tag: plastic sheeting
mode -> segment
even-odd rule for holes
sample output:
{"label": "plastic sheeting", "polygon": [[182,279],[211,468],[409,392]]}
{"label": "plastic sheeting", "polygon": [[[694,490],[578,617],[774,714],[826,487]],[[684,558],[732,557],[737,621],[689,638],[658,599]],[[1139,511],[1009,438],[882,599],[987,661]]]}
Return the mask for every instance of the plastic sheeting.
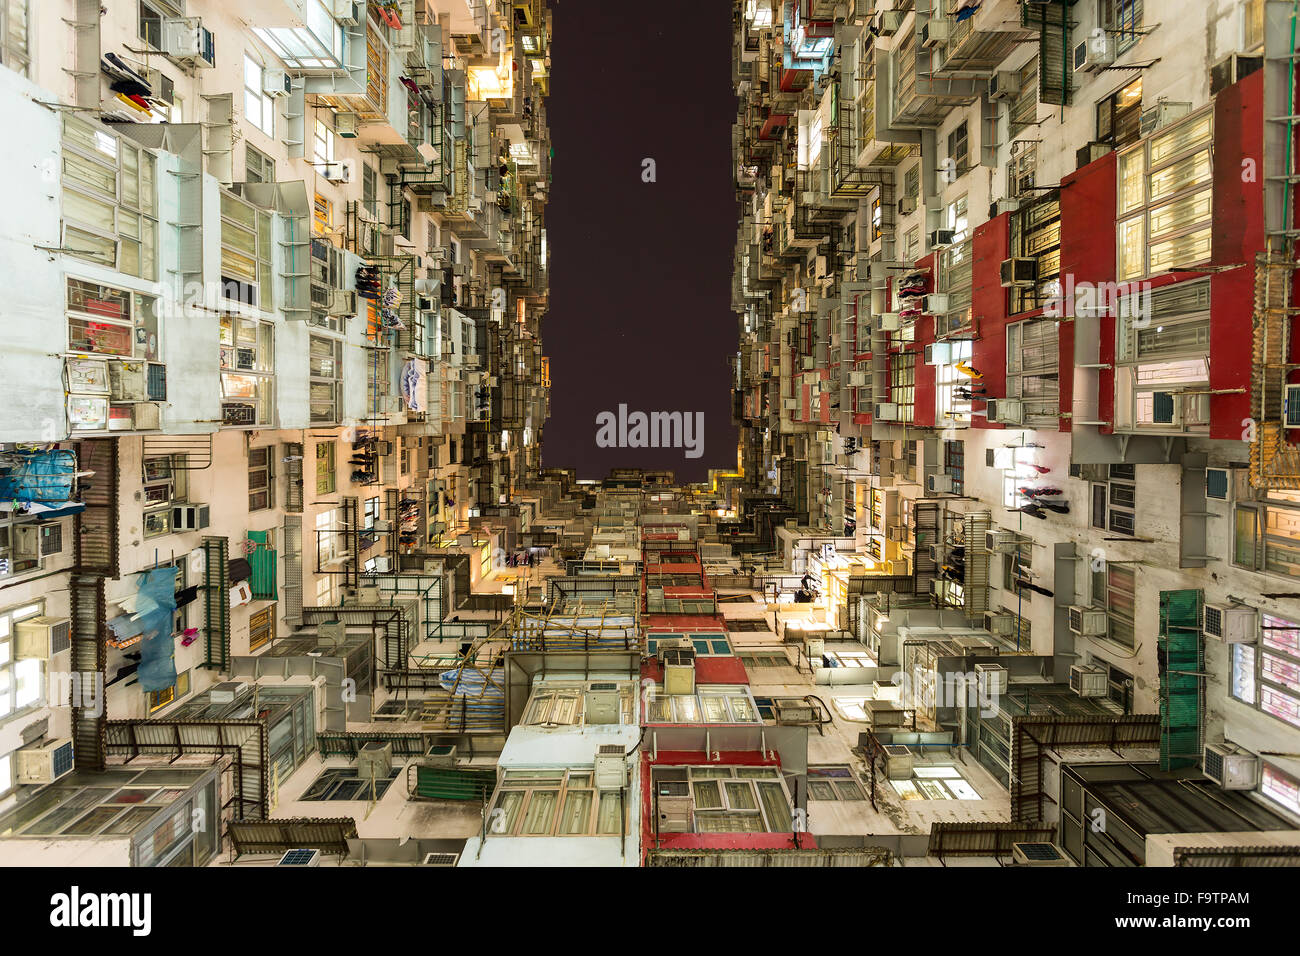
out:
{"label": "plastic sheeting", "polygon": [[500,667],[487,672],[469,668],[455,668],[442,673],[438,679],[445,690],[452,691],[455,698],[465,700],[467,709],[471,714],[482,717],[503,717],[505,701],[504,680],[504,670]]}
{"label": "plastic sheeting", "polygon": [[43,510],[61,507],[69,503],[72,496],[76,465],[76,454],[70,450],[52,450],[24,453],[0,474],[0,500],[15,503],[24,508],[36,504],[47,506]]}
{"label": "plastic sheeting", "polygon": [[425,400],[427,388],[427,362],[422,359],[410,359],[403,366],[400,377],[400,386],[401,394],[409,410],[413,412],[424,412],[426,408]]}
{"label": "plastic sheeting", "polygon": [[141,689],[148,692],[165,690],[175,684],[177,677],[174,658],[175,584],[177,569],[173,567],[152,569],[141,575],[136,602],[135,616],[143,631],[143,639],[139,646],[141,658],[138,674]]}

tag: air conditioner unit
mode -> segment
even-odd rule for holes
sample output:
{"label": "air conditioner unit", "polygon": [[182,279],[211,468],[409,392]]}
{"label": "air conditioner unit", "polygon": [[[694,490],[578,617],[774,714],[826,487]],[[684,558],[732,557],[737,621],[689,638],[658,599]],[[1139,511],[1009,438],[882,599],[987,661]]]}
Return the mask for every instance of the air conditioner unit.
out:
{"label": "air conditioner unit", "polygon": [[57,738],[52,740],[21,749],[16,752],[16,768],[17,782],[24,785],[43,784],[50,784],[71,772],[74,767],[74,743],[68,738]]}
{"label": "air conditioner unit", "polygon": [[898,331],[901,327],[901,315],[898,313],[882,313],[877,316],[878,327],[880,331]]}
{"label": "air conditioner unit", "polygon": [[878,34],[883,37],[890,37],[896,34],[901,28],[905,12],[896,10],[887,10],[877,13],[875,24]]}
{"label": "air conditioner unit", "polygon": [[621,718],[621,702],[618,684],[611,682],[600,682],[590,684],[585,694],[585,711],[584,720],[587,725],[599,724],[604,725],[619,723]]}
{"label": "air conditioner unit", "polygon": [[1229,469],[1211,467],[1206,469],[1206,499],[1229,501],[1231,491],[1231,473]]}
{"label": "air conditioner unit", "polygon": [[991,422],[1006,424],[1021,424],[1023,420],[1023,403],[1021,399],[991,398],[986,401],[987,419]]}
{"label": "air conditioner unit", "polygon": [[275,865],[279,867],[318,867],[323,853],[318,849],[299,848],[285,851]]}
{"label": "air conditioner unit", "polygon": [[1300,428],[1300,384],[1288,384],[1286,388],[1283,406],[1283,424],[1285,428]]}
{"label": "air conditioner unit", "polygon": [[[977,663],[975,667],[977,685],[982,696],[989,697],[999,697],[1006,693],[1008,685],[1008,673],[1005,667],[995,664]],[[1009,621],[1011,615],[1005,615]]]}
{"label": "air conditioner unit", "polygon": [[12,556],[18,560],[40,560],[40,539],[39,528],[33,524],[24,524],[13,528],[11,532],[12,548]]}
{"label": "air conditioner unit", "polygon": [[947,550],[945,546],[941,544],[931,544],[927,546],[927,554],[931,561],[938,563],[943,561]]}
{"label": "air conditioner unit", "polygon": [[656,806],[659,816],[657,830],[663,833],[678,833],[691,832],[694,801],[691,795],[689,781],[683,780],[658,780],[654,785]]}
{"label": "air conditioner unit", "polygon": [[206,529],[210,524],[210,507],[205,504],[184,504],[172,506],[172,531],[189,531]]}
{"label": "air conditioner unit", "polygon": [[1115,38],[1108,34],[1100,33],[1077,44],[1073,52],[1073,68],[1075,72],[1099,72],[1114,64],[1116,56],[1116,47]]}
{"label": "air conditioner unit", "polygon": [[937,248],[949,245],[953,243],[955,236],[955,231],[951,229],[938,229],[931,231],[928,235],[928,244],[931,249]]}
{"label": "air conditioner unit", "polygon": [[349,26],[356,26],[364,23],[366,15],[364,0],[333,0],[333,12],[334,18],[339,24]]}
{"label": "air conditioner unit", "polygon": [[285,70],[266,70],[263,75],[263,92],[269,97],[282,97],[290,95],[292,91],[292,78]]}
{"label": "air conditioner unit", "polygon": [[954,21],[945,17],[932,17],[923,27],[922,39],[923,45],[927,48],[933,48],[950,40],[954,31]]}
{"label": "air conditioner unit", "polygon": [[907,532],[906,528],[902,526],[894,526],[887,529],[886,538],[891,541],[900,542],[905,541]]}
{"label": "air conditioner unit", "polygon": [[908,779],[912,776],[914,763],[914,754],[906,745],[887,745],[883,747],[886,763],[886,774],[889,779]]}
{"label": "air conditioner unit", "polygon": [[35,659],[49,661],[53,655],[70,648],[70,617],[38,616],[14,624],[15,637],[14,656],[19,659]]}
{"label": "air conditioner unit", "polygon": [[142,73],[151,90],[150,98],[168,105],[175,105],[175,90],[174,81],[159,69],[144,69]]}
{"label": "air conditioner unit", "polygon": [[237,699],[249,692],[249,686],[246,682],[238,681],[227,681],[214,684],[209,691],[209,698],[212,703],[221,704],[232,703]]}
{"label": "air conditioner unit", "polygon": [[1256,644],[1259,630],[1258,613],[1255,608],[1243,605],[1227,605],[1207,603],[1203,607],[1202,630],[1204,637],[1231,644]]}
{"label": "air conditioner unit", "polygon": [[352,175],[352,165],[346,161],[322,164],[321,171],[323,176],[327,181],[343,184],[351,183]]}
{"label": "air conditioner unit", "polygon": [[915,199],[911,197],[903,196],[898,201],[897,207],[899,215],[908,215],[914,213],[917,207],[917,203]]}
{"label": "air conditioner unit", "polygon": [[426,766],[450,768],[456,765],[458,751],[455,744],[435,744],[429,748],[423,760]]}
{"label": "air conditioner unit", "polygon": [[1207,744],[1203,751],[1203,771],[1206,776],[1225,790],[1252,790],[1257,786],[1259,771],[1259,759],[1256,755],[1225,744]]}
{"label": "air conditioner unit", "polygon": [[798,409],[800,404],[799,399],[795,398],[786,398],[782,400],[782,408],[789,411],[794,411]]}
{"label": "air conditioner unit", "polygon": [[848,378],[848,385],[851,387],[864,387],[868,384],[869,378],[869,373],[864,371],[854,371],[849,373]]}
{"label": "air conditioner unit", "polygon": [[374,565],[374,571],[377,573],[387,573],[391,572],[391,558],[386,555],[373,557]]}
{"label": "air conditioner unit", "polygon": [[202,67],[215,67],[215,41],[211,32],[203,27],[201,18],[194,18],[163,18],[160,23],[160,47],[163,53],[176,61]]}
{"label": "air conditioner unit", "polygon": [[1108,695],[1109,691],[1108,675],[1106,669],[1095,665],[1082,666],[1078,665],[1071,665],[1069,675],[1070,689],[1077,695],[1081,697],[1103,697]]}
{"label": "air conditioner unit", "polygon": [[672,696],[693,694],[695,685],[695,661],[693,649],[683,648],[677,648],[659,652],[659,656],[664,668],[664,692]]}
{"label": "air conditioner unit", "polygon": [[990,78],[988,95],[991,100],[1008,100],[1020,92],[1021,87],[1019,74],[1014,71],[1004,71],[998,70]]}
{"label": "air conditioner unit", "polygon": [[1019,538],[1015,532],[1004,530],[990,530],[985,532],[985,546],[988,551],[998,554],[1007,554],[1016,552],[1019,547]]}
{"label": "air conditioner unit", "polygon": [[951,363],[952,347],[950,342],[937,342],[925,345],[924,362],[928,365],[945,365]]}
{"label": "air conditioner unit", "polygon": [[334,130],[337,136],[348,139],[353,139],[359,137],[360,119],[359,114],[352,112],[337,112],[334,117],[335,125]]}
{"label": "air conditioner unit", "polygon": [[1108,632],[1108,613],[1103,609],[1076,605],[1068,606],[1068,622],[1071,632],[1080,636],[1105,636]]}
{"label": "air conditioner unit", "polygon": [[349,317],[357,315],[359,310],[358,295],[357,291],[343,290],[331,290],[327,312],[331,316],[345,316]]}
{"label": "air conditioner unit", "polygon": [[1033,287],[1037,280],[1037,260],[1032,258],[1012,258],[1000,262],[1000,283],[1002,287]]}
{"label": "air conditioner unit", "polygon": [[619,790],[626,786],[627,779],[626,766],[626,755],[624,747],[619,744],[604,744],[599,747],[594,759],[594,774],[596,789],[600,791]]}
{"label": "air conditioner unit", "polygon": [[1073,866],[1071,862],[1056,845],[1048,842],[1020,842],[1012,844],[1012,854],[1014,865],[1021,866],[1041,866],[1066,867]]}
{"label": "air conditioner unit", "polygon": [[1140,118],[1140,135],[1145,137],[1155,133],[1189,114],[1191,110],[1191,102],[1158,102],[1157,104],[1142,111]]}
{"label": "air conditioner unit", "polygon": [[1114,147],[1109,143],[1091,142],[1076,150],[1076,168],[1081,168],[1103,157],[1112,151]]}
{"label": "air conditioner unit", "polygon": [[444,867],[456,867],[460,857],[460,853],[442,852],[428,852],[421,863],[425,866]]}
{"label": "air conditioner unit", "polygon": [[897,421],[899,414],[899,406],[895,403],[876,403],[873,409],[873,418],[878,421]]}
{"label": "air conditioner unit", "polygon": [[942,293],[935,293],[924,296],[923,312],[927,314],[946,313],[950,308],[950,295]]}
{"label": "air conditioner unit", "polygon": [[1005,611],[984,611],[984,627],[992,634],[1004,636],[1013,634],[1016,629],[1013,615]]}
{"label": "air conditioner unit", "polygon": [[952,493],[954,488],[954,477],[946,474],[933,474],[927,476],[926,481],[927,490],[931,493]]}

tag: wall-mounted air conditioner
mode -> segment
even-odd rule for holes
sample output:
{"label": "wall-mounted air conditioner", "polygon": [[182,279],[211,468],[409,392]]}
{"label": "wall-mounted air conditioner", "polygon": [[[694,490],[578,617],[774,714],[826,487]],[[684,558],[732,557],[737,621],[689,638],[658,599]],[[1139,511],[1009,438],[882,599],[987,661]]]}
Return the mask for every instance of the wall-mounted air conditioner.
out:
{"label": "wall-mounted air conditioner", "polygon": [[908,196],[903,196],[898,201],[897,207],[899,215],[908,215],[914,213],[917,208],[917,203],[915,199]]}
{"label": "wall-mounted air conditioner", "polygon": [[189,18],[163,18],[160,23],[160,49],[170,58],[177,62],[200,67],[215,67],[215,41],[211,32],[203,27],[201,19],[196,17]]}
{"label": "wall-mounted air conditioner", "polygon": [[142,361],[128,361],[120,360],[110,362],[108,367],[110,383],[110,399],[115,402],[143,402],[149,399],[148,379],[146,363]]}
{"label": "wall-mounted air conditioner", "polygon": [[206,529],[210,524],[210,507],[205,504],[180,504],[172,507],[172,531],[189,531]]}
{"label": "wall-mounted air conditioner", "polygon": [[290,95],[292,91],[292,78],[285,70],[266,70],[263,75],[263,91],[265,95],[272,97],[282,97]]}
{"label": "wall-mounted air conditioner", "polygon": [[873,418],[878,421],[894,421],[898,420],[899,414],[899,406],[895,403],[878,403],[874,405]]}
{"label": "wall-mounted air conditioner", "polygon": [[945,293],[932,293],[924,297],[923,306],[923,312],[927,314],[945,313],[949,311],[950,307],[950,296]]}
{"label": "wall-mounted air conditioner", "polygon": [[998,70],[989,79],[989,96],[990,100],[1008,100],[1020,92],[1021,87],[1019,74],[1015,71],[1008,71]]}
{"label": "wall-mounted air conditioner", "polygon": [[1015,621],[1013,615],[1005,611],[984,611],[984,628],[993,634],[1005,636],[1015,633]]}
{"label": "wall-mounted air conditioner", "polygon": [[594,777],[597,791],[617,791],[626,786],[627,781],[625,748],[620,744],[601,744],[594,758]]}
{"label": "wall-mounted air conditioner", "polygon": [[1095,665],[1070,665],[1069,680],[1070,689],[1077,695],[1081,697],[1102,697],[1107,696],[1109,692],[1108,675],[1106,669]]}
{"label": "wall-mounted air conditioner", "polygon": [[1114,36],[1099,31],[1096,35],[1092,36],[1076,45],[1073,52],[1073,68],[1075,72],[1099,72],[1114,64],[1116,56],[1116,42]]}
{"label": "wall-mounted air conditioner", "polygon": [[1300,428],[1300,384],[1288,384],[1286,387],[1283,406],[1283,425],[1287,428]]}
{"label": "wall-mounted air conditioner", "polygon": [[928,232],[928,242],[929,248],[934,249],[950,245],[954,242],[955,236],[955,230],[949,229],[937,229]]}
{"label": "wall-mounted air conditioner", "polygon": [[954,34],[954,21],[945,17],[931,17],[924,26],[922,32],[922,42],[924,47],[933,48],[949,41]]}
{"label": "wall-mounted air conditioner", "polygon": [[925,345],[924,362],[928,365],[945,365],[950,363],[952,359],[952,347],[950,342],[937,342]]}
{"label": "wall-mounted air conditioner", "polygon": [[875,24],[878,35],[882,37],[890,37],[894,35],[901,29],[905,12],[897,10],[885,10],[877,13]]}
{"label": "wall-mounted air conditioner", "polygon": [[16,752],[16,765],[17,783],[24,785],[37,785],[50,784],[71,772],[74,767],[74,751],[73,742],[66,738],[58,738],[21,749]]}
{"label": "wall-mounted air conditioner", "polygon": [[1006,424],[1021,424],[1023,420],[1023,403],[1021,399],[998,398],[991,398],[986,400],[986,417],[991,422]]}
{"label": "wall-mounted air conditioner", "polygon": [[14,656],[18,659],[34,659],[48,661],[56,654],[70,648],[70,619],[66,617],[38,616],[14,624],[15,637]]}
{"label": "wall-mounted air conditioner", "polygon": [[1189,102],[1159,102],[1153,106],[1142,110],[1140,118],[1140,133],[1142,137],[1150,136],[1189,114],[1193,105]]}
{"label": "wall-mounted air conditioner", "polygon": [[1206,776],[1225,790],[1252,790],[1257,786],[1259,771],[1259,757],[1225,743],[1223,744],[1207,744],[1203,751],[1203,771]]}
{"label": "wall-mounted air conditioner", "polygon": [[889,779],[908,779],[912,776],[914,764],[914,754],[906,745],[884,745],[886,764],[886,774]]}
{"label": "wall-mounted air conditioner", "polygon": [[328,310],[328,315],[337,317],[344,316],[349,317],[357,315],[359,308],[357,291],[335,289],[330,291]]}
{"label": "wall-mounted air conditioner", "polygon": [[352,178],[352,164],[348,161],[340,161],[320,165],[321,175],[328,181],[341,184],[351,183]]}
{"label": "wall-mounted air conditioner", "polygon": [[901,327],[901,317],[899,313],[882,313],[876,316],[879,331],[898,331]]}
{"label": "wall-mounted air conditioner", "polygon": [[1115,148],[1109,143],[1091,142],[1076,149],[1076,169],[1087,165],[1103,157]]}
{"label": "wall-mounted air conditioner", "polygon": [[933,474],[926,477],[926,483],[927,491],[931,493],[952,493],[955,486],[955,480],[952,475],[944,474]]}
{"label": "wall-mounted air conditioner", "polygon": [[428,852],[425,856],[421,865],[439,867],[456,867],[460,857],[460,853],[446,852]]}
{"label": "wall-mounted air conditioner", "polygon": [[849,373],[848,378],[848,385],[851,387],[864,387],[868,384],[869,378],[869,373],[865,371],[854,371]]}
{"label": "wall-mounted air conditioner", "polygon": [[[977,663],[975,669],[977,685],[982,696],[989,697],[998,697],[1006,693],[1008,685],[1008,673],[1005,667],[997,664]],[[1009,619],[1011,615],[1005,615]]]}
{"label": "wall-mounted air conditioner", "polygon": [[318,867],[323,853],[318,849],[299,848],[285,851],[275,865],[286,867]]}
{"label": "wall-mounted air conditioner", "polygon": [[1107,611],[1103,609],[1076,605],[1068,606],[1068,625],[1072,633],[1081,636],[1105,636],[1108,632],[1108,618]]}
{"label": "wall-mounted air conditioner", "polygon": [[349,26],[356,26],[365,22],[366,12],[366,5],[364,0],[333,0],[333,14],[335,19],[339,24]]}
{"label": "wall-mounted air conditioner", "polygon": [[1019,537],[1014,531],[1002,530],[990,530],[985,532],[985,546],[988,551],[998,554],[1007,554],[1016,552],[1019,547]]}
{"label": "wall-mounted air conditioner", "polygon": [[693,649],[683,648],[674,648],[658,653],[664,669],[664,692],[670,695],[689,695],[694,693],[695,679],[695,661]]}
{"label": "wall-mounted air conditioner", "polygon": [[1204,605],[1202,619],[1202,632],[1205,637],[1232,644],[1252,644],[1257,642],[1259,629],[1258,611],[1254,608],[1244,605],[1228,605],[1208,603]]}
{"label": "wall-mounted air conditioner", "polygon": [[1018,257],[1001,261],[1000,267],[1000,283],[1002,287],[1032,287],[1037,283],[1037,259]]}
{"label": "wall-mounted air conditioner", "polygon": [[335,114],[334,123],[335,121],[334,131],[339,138],[352,139],[359,137],[360,117],[356,112],[340,111]]}

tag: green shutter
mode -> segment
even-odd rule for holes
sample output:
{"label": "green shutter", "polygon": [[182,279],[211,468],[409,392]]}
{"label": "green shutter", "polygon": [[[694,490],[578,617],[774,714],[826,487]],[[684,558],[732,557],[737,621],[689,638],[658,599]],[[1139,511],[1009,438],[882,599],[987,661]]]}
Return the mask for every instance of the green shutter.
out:
{"label": "green shutter", "polygon": [[1021,25],[1039,30],[1039,98],[1041,102],[1053,105],[1069,105],[1072,67],[1070,43],[1068,6],[1065,0],[1052,0],[1046,3],[1022,3],[1021,8]]}
{"label": "green shutter", "polygon": [[247,557],[252,571],[250,583],[254,599],[263,600],[277,600],[277,553],[275,549],[268,546],[269,532],[263,531],[259,532],[249,531],[247,537],[258,545]]}
{"label": "green shutter", "polygon": [[1202,591],[1194,589],[1160,592],[1158,646],[1160,737],[1160,766],[1165,770],[1194,766],[1200,760],[1204,662],[1203,641],[1200,628]]}

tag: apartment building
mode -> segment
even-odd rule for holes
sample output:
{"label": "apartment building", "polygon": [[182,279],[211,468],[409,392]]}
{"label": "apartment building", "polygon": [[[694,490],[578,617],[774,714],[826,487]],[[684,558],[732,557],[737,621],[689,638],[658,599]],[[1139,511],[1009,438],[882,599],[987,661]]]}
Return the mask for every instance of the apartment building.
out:
{"label": "apartment building", "polygon": [[[538,467],[548,400],[540,333],[548,292],[545,212],[550,178],[547,121],[550,15],[542,0],[452,2],[121,0],[45,3],[9,0],[0,6],[0,109],[14,136],[0,161],[13,203],[1,229],[8,286],[0,345],[4,510],[0,525],[0,812],[16,812],[5,837],[21,832],[44,800],[92,808],[95,774],[121,778],[124,749],[161,755],[169,732],[173,753],[217,752],[233,731],[194,729],[259,713],[271,740],[257,781],[243,779],[235,819],[262,819],[298,798],[294,771],[325,753],[315,736],[329,730],[346,753],[348,727],[411,714],[384,698],[413,653],[434,657],[487,627],[449,620],[458,609],[480,617],[511,596],[515,549],[524,549],[536,505],[519,486]],[[67,862],[204,863],[228,837],[145,841],[171,818],[136,813],[141,829],[46,819],[34,829],[57,837]],[[137,785],[182,790],[186,807],[225,805],[232,785],[210,766],[181,771],[139,770]],[[21,860],[36,845],[17,840],[3,854]],[[116,816],[96,805],[93,821]]]}
{"label": "apartment building", "polygon": [[[917,728],[948,734],[1009,792],[1004,821],[1076,865],[1122,865],[1146,858],[1141,842],[1088,835],[1077,783],[1089,775],[1042,765],[1040,754],[1077,747],[1080,761],[1124,758],[1116,780],[1203,774],[1242,817],[1208,829],[1294,828],[1300,821],[1300,647],[1290,511],[1295,483],[1290,360],[1294,198],[1290,193],[1291,5],[1260,0],[1209,3],[1025,0],[745,0],[735,5],[733,63],[739,108],[733,132],[739,225],[732,293],[740,331],[733,390],[743,477],[727,481],[735,520],[719,521],[719,533],[754,566],[801,577],[823,626],[859,645],[866,668],[900,686]],[[935,690],[957,674],[997,693],[984,718]],[[889,729],[868,743],[884,762],[904,740]],[[980,836],[948,834],[950,852],[980,853]],[[1189,817],[1147,832],[1196,829]]]}

